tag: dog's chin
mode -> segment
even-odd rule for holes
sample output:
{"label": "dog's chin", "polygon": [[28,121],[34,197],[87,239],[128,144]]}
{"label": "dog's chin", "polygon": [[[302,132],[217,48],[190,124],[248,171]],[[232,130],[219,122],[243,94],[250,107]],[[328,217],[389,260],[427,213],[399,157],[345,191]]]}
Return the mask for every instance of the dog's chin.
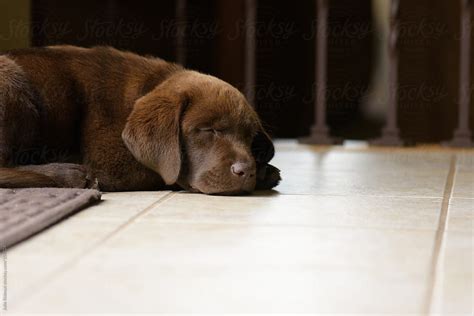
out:
{"label": "dog's chin", "polygon": [[228,188],[210,187],[205,185],[195,184],[186,184],[180,186],[189,192],[194,193],[201,193],[209,195],[233,196],[242,195],[248,195],[252,193],[254,189],[248,188]]}
{"label": "dog's chin", "polygon": [[211,193],[205,193],[210,195],[225,196],[240,196],[249,195],[253,192],[252,191],[240,190],[236,191],[226,191]]}
{"label": "dog's chin", "polygon": [[206,188],[207,187],[202,188],[192,187],[192,186],[187,190],[190,192],[197,193],[201,193],[209,195],[231,196],[245,195],[249,195],[254,190],[238,189],[226,189]]}
{"label": "dog's chin", "polygon": [[252,178],[245,181],[239,183],[230,181],[226,183],[221,183],[216,178],[214,182],[208,177],[204,176],[198,177],[193,178],[195,179],[186,179],[186,176],[179,179],[177,184],[187,191],[193,193],[201,193],[209,195],[222,195],[226,196],[247,195],[251,194],[255,190],[256,184],[255,178]]}

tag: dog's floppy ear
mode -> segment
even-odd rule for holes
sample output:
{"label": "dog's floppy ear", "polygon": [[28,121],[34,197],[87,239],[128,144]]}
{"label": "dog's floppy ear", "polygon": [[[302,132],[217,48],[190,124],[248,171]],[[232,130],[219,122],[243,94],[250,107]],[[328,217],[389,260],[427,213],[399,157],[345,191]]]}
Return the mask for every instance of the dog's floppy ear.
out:
{"label": "dog's floppy ear", "polygon": [[257,163],[267,163],[273,158],[275,151],[274,146],[269,136],[263,128],[262,126],[254,138],[252,144],[252,153]]}
{"label": "dog's floppy ear", "polygon": [[180,124],[182,115],[188,102],[187,96],[181,93],[177,93],[162,91],[158,88],[137,100],[122,133],[122,138],[126,146],[137,160],[144,165],[158,173],[163,179],[165,183],[169,185],[173,184],[177,181],[181,167]]}

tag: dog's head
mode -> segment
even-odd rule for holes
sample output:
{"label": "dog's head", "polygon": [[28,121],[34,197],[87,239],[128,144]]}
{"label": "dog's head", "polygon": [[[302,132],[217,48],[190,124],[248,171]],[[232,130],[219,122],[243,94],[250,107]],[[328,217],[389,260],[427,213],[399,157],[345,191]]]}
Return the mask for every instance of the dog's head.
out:
{"label": "dog's head", "polygon": [[179,71],[135,103],[133,110],[128,118],[122,137],[127,147],[139,162],[161,175],[166,184],[178,184],[186,190],[211,194],[238,194],[252,191],[256,188],[261,189],[268,189],[277,185],[280,179],[278,169],[267,164],[274,156],[274,147],[269,137],[263,128],[257,114],[238,90],[217,78],[192,71]]}

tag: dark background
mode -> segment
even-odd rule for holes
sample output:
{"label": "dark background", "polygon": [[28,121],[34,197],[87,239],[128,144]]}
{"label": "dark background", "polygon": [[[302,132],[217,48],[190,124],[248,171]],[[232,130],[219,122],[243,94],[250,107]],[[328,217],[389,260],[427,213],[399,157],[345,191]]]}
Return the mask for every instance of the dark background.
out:
{"label": "dark background", "polygon": [[[437,142],[450,139],[457,124],[457,114],[459,34],[459,1],[433,0],[401,1],[400,75],[399,120],[402,137],[411,142]],[[313,119],[314,43],[315,1],[259,0],[257,14],[257,77],[255,106],[269,130],[275,137],[297,137],[307,135]],[[103,1],[84,0],[80,1],[38,0],[32,2],[32,44],[36,46],[67,43],[82,46],[109,45],[143,54],[150,54],[172,61],[176,59],[177,20],[174,1],[113,0]],[[376,38],[372,26],[372,14],[370,0],[331,0],[329,21],[328,102],[327,119],[333,135],[353,139],[368,139],[378,136],[384,120],[369,118],[361,108],[361,100],[368,86],[374,65],[373,43]],[[244,33],[245,5],[244,0],[188,0],[186,19],[186,66],[221,78],[242,89],[244,85],[244,58],[245,48]]]}

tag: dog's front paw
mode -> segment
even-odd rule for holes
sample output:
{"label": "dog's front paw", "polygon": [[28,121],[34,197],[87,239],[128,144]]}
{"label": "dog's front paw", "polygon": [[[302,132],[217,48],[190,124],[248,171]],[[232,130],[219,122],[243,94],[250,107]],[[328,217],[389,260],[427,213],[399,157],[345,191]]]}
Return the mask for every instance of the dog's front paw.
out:
{"label": "dog's front paw", "polygon": [[256,190],[268,190],[273,188],[278,185],[281,180],[280,170],[272,165],[264,163],[258,166],[257,169],[257,175]]}
{"label": "dog's front paw", "polygon": [[53,163],[45,165],[46,173],[55,180],[59,187],[72,188],[88,188],[90,175],[89,177],[87,170],[83,165],[68,163]]}
{"label": "dog's front paw", "polygon": [[95,189],[99,191],[99,186],[98,179],[88,172],[87,168],[83,165],[71,164],[61,164],[67,166],[63,169],[56,175],[56,179],[62,183],[62,187]]}

